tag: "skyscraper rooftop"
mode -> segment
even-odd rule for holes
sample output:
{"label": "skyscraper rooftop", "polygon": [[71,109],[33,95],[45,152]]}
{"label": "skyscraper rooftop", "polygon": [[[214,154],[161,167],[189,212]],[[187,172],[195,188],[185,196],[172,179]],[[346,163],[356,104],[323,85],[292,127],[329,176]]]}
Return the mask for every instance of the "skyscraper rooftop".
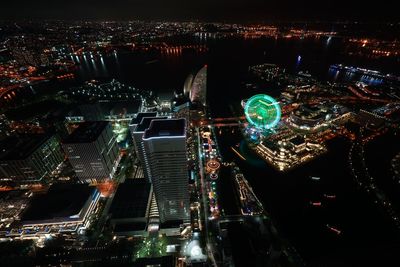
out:
{"label": "skyscraper rooftop", "polygon": [[186,124],[185,119],[168,119],[166,120],[152,120],[149,127],[145,132],[143,136],[143,139],[147,139],[155,137],[179,136],[185,136],[185,130]]}
{"label": "skyscraper rooftop", "polygon": [[143,132],[147,129],[148,129],[153,119],[154,120],[163,120],[168,118],[166,117],[144,117],[141,121],[137,126],[135,130],[137,131],[135,132]]}
{"label": "skyscraper rooftop", "polygon": [[99,136],[104,129],[109,123],[110,122],[102,121],[87,121],[89,122],[85,122],[81,123],[77,129],[62,141],[66,144],[71,143],[89,143],[95,141]]}
{"label": "skyscraper rooftop", "polygon": [[139,113],[138,113],[136,117],[131,120],[130,125],[136,125],[140,123],[141,123],[142,119],[146,117],[155,117],[157,116],[157,112],[141,112]]}
{"label": "skyscraper rooftop", "polygon": [[33,199],[30,205],[23,214],[21,220],[24,221],[59,220],[66,220],[77,217],[90,196],[94,194],[96,188],[88,186],[87,184],[53,184],[45,195],[39,195]]}
{"label": "skyscraper rooftop", "polygon": [[31,134],[29,135],[26,134],[22,135],[18,135],[10,136],[0,142],[0,160],[21,160],[27,158],[31,154],[45,142],[50,138],[50,135],[44,134]]}

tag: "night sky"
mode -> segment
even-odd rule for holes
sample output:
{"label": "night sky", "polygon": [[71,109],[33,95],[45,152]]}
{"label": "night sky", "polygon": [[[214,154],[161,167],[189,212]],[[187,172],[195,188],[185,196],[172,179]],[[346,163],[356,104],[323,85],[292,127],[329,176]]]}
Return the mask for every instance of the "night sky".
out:
{"label": "night sky", "polygon": [[8,0],[1,3],[0,16],[4,19],[23,19],[27,18],[60,19],[119,19],[123,20],[132,19],[150,19],[191,20],[195,19],[213,21],[258,21],[281,20],[331,20],[398,21],[397,9],[394,1],[374,1],[377,3],[372,5],[370,1],[335,0],[305,1],[275,0],[35,0]]}

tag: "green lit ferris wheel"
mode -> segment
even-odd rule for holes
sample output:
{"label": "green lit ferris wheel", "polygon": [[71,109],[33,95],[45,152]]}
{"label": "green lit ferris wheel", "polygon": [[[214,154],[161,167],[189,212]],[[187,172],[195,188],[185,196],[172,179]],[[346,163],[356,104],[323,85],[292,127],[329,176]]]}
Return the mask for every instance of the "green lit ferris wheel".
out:
{"label": "green lit ferris wheel", "polygon": [[257,128],[264,129],[271,129],[277,125],[281,117],[281,110],[278,102],[273,98],[267,95],[263,94],[255,95],[248,99],[244,108],[246,118],[250,125]]}

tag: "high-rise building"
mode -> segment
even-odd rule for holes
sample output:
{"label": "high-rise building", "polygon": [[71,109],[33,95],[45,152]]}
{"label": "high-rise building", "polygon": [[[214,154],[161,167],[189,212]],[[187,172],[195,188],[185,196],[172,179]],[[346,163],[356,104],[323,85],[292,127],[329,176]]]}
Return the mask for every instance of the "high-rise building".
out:
{"label": "high-rise building", "polygon": [[136,128],[139,123],[141,123],[142,119],[146,117],[156,117],[158,113],[154,112],[141,112],[137,114],[136,117],[131,120],[129,124],[129,128],[133,142],[134,147],[136,155],[138,156],[138,149],[137,144],[140,140],[141,143],[141,138],[143,134],[144,131],[139,133],[136,133],[135,135]]}
{"label": "high-rise building", "polygon": [[185,221],[189,219],[189,204],[188,181],[187,153],[186,136],[186,123],[184,119],[165,119],[163,120],[153,119],[143,135],[144,155],[144,167],[149,170],[150,178],[152,182],[160,217],[161,222],[174,221]]}
{"label": "high-rise building", "polygon": [[109,122],[101,121],[82,122],[75,131],[62,141],[62,145],[69,160],[72,165],[77,176],[80,180],[89,183],[102,181],[106,179],[111,179],[116,169],[116,163],[119,153],[115,135],[113,134],[111,126]]}
{"label": "high-rise building", "polygon": [[131,120],[129,124],[129,128],[131,132],[132,133],[136,127],[142,120],[143,118],[148,117],[155,117],[157,116],[157,112],[141,112],[137,114],[136,117]]}
{"label": "high-rise building", "polygon": [[165,119],[167,119],[167,117],[143,117],[140,123],[136,125],[136,126],[131,134],[133,139],[134,146],[136,150],[136,154],[143,169],[144,176],[148,182],[151,182],[150,174],[150,170],[145,166],[145,151],[143,137],[144,132],[148,129],[150,125],[152,120],[156,119],[160,120]]}
{"label": "high-rise building", "polygon": [[58,139],[55,136],[43,134],[33,134],[25,135],[14,135],[6,138],[0,142],[0,182],[11,182],[23,185],[43,183],[45,182],[45,178],[49,177],[51,174],[63,160],[64,158]]}

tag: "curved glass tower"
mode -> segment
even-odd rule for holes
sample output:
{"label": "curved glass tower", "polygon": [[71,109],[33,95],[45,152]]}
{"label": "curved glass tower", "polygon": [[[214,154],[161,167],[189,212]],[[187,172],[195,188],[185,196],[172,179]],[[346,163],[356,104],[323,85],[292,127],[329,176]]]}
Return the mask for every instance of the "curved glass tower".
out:
{"label": "curved glass tower", "polygon": [[204,107],[206,104],[206,99],[207,79],[207,66],[204,66],[196,75],[193,81],[189,96],[190,100],[193,102],[201,103]]}
{"label": "curved glass tower", "polygon": [[183,91],[185,95],[189,95],[193,84],[194,76],[191,74],[189,74],[189,75],[185,81]]}

